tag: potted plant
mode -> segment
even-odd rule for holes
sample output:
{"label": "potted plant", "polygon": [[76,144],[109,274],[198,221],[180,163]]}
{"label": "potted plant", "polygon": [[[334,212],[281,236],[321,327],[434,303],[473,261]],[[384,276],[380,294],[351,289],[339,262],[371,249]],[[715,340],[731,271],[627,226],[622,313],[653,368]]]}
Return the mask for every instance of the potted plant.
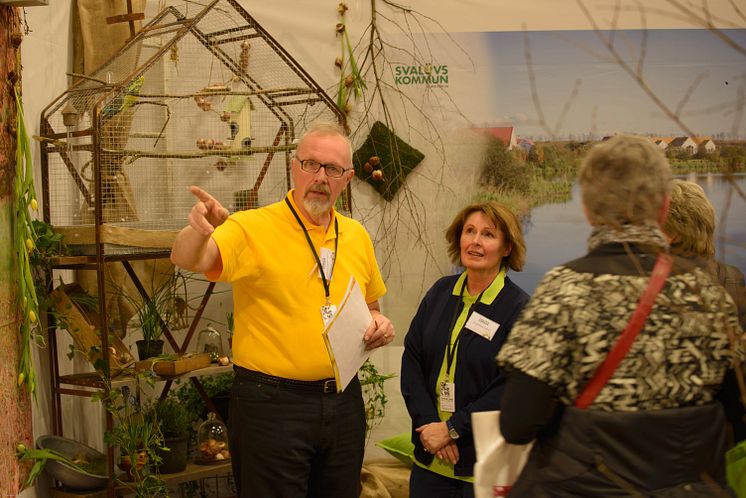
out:
{"label": "potted plant", "polygon": [[[227,424],[228,419],[230,392],[233,381],[234,375],[232,371],[217,375],[200,378],[201,386],[206,395],[210,398],[221,420]],[[205,420],[209,410],[204,401],[192,382],[187,382],[180,386],[174,393],[190,415],[192,424],[197,424]],[[179,379],[175,382],[180,383]]]}
{"label": "potted plant", "polygon": [[165,451],[158,451],[162,461],[159,467],[159,471],[164,474],[180,472],[186,468],[188,455],[188,442],[192,425],[191,416],[185,407],[175,395],[170,395],[165,398],[156,401],[153,408],[157,420],[164,438]]}
{"label": "potted plant", "polygon": [[174,299],[176,295],[176,276],[170,276],[159,286],[154,288],[151,296],[147,299],[143,298],[138,299],[125,294],[128,301],[134,306],[137,323],[142,332],[143,339],[135,341],[139,358],[142,360],[161,355],[163,351],[163,342],[161,336],[168,326],[174,313]]}
{"label": "potted plant", "polygon": [[161,461],[159,453],[164,447],[163,436],[157,419],[151,406],[140,402],[140,374],[134,371],[132,375],[135,380],[135,389],[131,390],[129,386],[113,389],[109,377],[102,377],[104,387],[103,391],[94,394],[92,399],[103,403],[104,407],[112,416],[114,424],[105,434],[104,440],[108,445],[118,447],[120,456],[119,466],[125,473],[116,477],[117,484],[127,488],[139,498],[149,497],[167,494],[167,489],[158,472],[158,466]]}

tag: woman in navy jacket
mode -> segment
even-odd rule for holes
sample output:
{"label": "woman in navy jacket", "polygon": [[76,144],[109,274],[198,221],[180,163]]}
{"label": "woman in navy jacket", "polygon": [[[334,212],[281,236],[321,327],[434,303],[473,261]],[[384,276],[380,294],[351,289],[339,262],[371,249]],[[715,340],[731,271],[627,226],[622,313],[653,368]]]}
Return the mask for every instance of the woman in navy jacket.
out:
{"label": "woman in navy jacket", "polygon": [[528,301],[528,295],[506,276],[507,269],[521,271],[525,258],[525,245],[519,221],[506,206],[492,201],[468,206],[458,213],[446,233],[451,259],[465,268],[464,274],[440,278],[423,298],[406,337],[402,363],[401,388],[412,422],[412,439],[415,459],[410,480],[410,498],[473,497],[473,468],[476,456],[471,426],[471,412],[499,409],[503,384],[495,359],[519,313]]}

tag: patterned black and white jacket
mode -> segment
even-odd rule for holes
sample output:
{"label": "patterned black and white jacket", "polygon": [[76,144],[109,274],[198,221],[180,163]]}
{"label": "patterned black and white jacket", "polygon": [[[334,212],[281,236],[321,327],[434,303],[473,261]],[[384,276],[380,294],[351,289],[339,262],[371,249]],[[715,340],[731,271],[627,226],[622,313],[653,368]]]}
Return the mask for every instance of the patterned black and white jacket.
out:
{"label": "patterned black and white jacket", "polygon": [[[540,453],[550,451],[572,453],[581,447],[558,436],[557,423],[567,432],[567,420],[562,422],[563,408],[571,406],[628,322],[645,287],[658,253],[668,247],[659,229],[651,227],[628,227],[622,230],[596,229],[589,240],[589,253],[583,257],[552,269],[544,277],[498,356],[499,365],[511,373],[502,401],[501,426],[507,441],[522,444],[540,436],[531,456],[535,463]],[[645,424],[645,413],[670,414],[670,410],[712,405],[735,358],[743,360],[743,333],[738,322],[736,308],[730,296],[706,271],[684,259],[676,258],[672,271],[644,326],[627,355],[589,409],[592,413],[609,412],[602,428],[595,417],[574,417],[588,424],[581,432],[585,434],[612,434],[618,446],[610,452],[624,455],[629,468],[618,467],[612,471],[640,475],[641,469],[655,469],[656,464],[673,458],[683,467],[674,472],[662,465],[670,477],[656,482],[633,481],[645,492],[650,484],[675,486],[683,474],[698,481],[699,470],[712,470],[712,462],[705,463],[690,453],[698,436],[690,433],[684,438],[669,434],[673,444],[659,449],[659,454],[637,454],[642,446],[651,451],[651,446],[635,445],[651,428],[639,427],[631,433],[623,414],[635,415],[636,424]],[[594,461],[591,470],[582,464],[578,473],[553,473],[548,460],[544,460],[542,474],[560,476],[565,480],[575,481],[573,489],[582,489],[583,479],[597,478]],[[613,496],[619,485],[607,478],[608,489],[593,489],[599,496]],[[530,479],[531,468],[529,464],[520,480]],[[689,427],[706,427],[703,419]],[[655,423],[660,436],[660,429],[671,425]],[[569,447],[557,448],[564,441]],[[702,457],[703,446],[697,448]]]}

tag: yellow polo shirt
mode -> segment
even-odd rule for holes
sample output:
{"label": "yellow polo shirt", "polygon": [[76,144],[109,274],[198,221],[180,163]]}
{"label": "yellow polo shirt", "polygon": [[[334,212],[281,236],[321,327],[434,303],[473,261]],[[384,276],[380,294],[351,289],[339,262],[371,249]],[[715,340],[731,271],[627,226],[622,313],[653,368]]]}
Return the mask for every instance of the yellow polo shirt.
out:
{"label": "yellow polo shirt", "polygon": [[[324,326],[320,309],[326,302],[324,288],[315,259],[301,228],[284,200],[261,208],[233,213],[212,235],[220,251],[223,271],[219,274],[206,274],[209,280],[231,282],[233,290],[235,328],[232,342],[233,360],[238,366],[276,376],[300,380],[316,380],[334,377],[333,367],[322,337]],[[345,293],[350,276],[355,277],[368,303],[375,301],[385,294],[386,289],[376,260],[371,239],[361,224],[334,211],[332,221],[326,230],[304,218],[294,201],[291,189],[288,197],[305,226],[318,255],[323,247],[334,252],[335,244],[334,218],[338,221],[339,237],[336,259],[330,285],[330,302],[338,306]]]}

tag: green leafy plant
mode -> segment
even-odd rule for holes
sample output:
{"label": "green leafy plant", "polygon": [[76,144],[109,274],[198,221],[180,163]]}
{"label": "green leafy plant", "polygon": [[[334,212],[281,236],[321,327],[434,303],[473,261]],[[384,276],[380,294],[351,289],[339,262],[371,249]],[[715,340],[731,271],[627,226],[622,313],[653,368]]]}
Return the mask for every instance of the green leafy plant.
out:
{"label": "green leafy plant", "polygon": [[160,425],[161,431],[166,438],[172,438],[188,436],[192,429],[192,425],[191,416],[187,409],[175,395],[172,394],[155,402],[153,409],[157,420]]}
{"label": "green leafy plant", "polygon": [[137,323],[141,329],[143,337],[147,344],[160,339],[164,331],[174,315],[174,299],[177,293],[177,277],[174,275],[168,278],[159,286],[155,288],[149,298],[145,299],[140,296],[136,297],[131,296],[125,293],[124,297],[134,306]]}
{"label": "green leafy plant", "polygon": [[371,432],[382,420],[385,415],[385,408],[388,401],[384,388],[384,382],[389,379],[395,377],[395,374],[380,374],[377,368],[370,360],[366,360],[358,372],[358,376],[362,389],[365,409],[366,421],[366,442]]}
{"label": "green leafy plant", "polygon": [[16,454],[20,462],[31,461],[33,463],[26,480],[24,484],[25,487],[30,487],[38,476],[43,470],[48,460],[56,460],[64,463],[83,472],[96,475],[102,476],[106,475],[105,462],[103,459],[88,460],[81,461],[68,458],[64,455],[52,449],[30,449],[20,442],[16,447]]}
{"label": "green leafy plant", "polygon": [[158,451],[167,451],[164,442],[164,437],[152,406],[141,403],[140,382],[154,383],[154,377],[135,371],[129,371],[130,376],[135,379],[134,391],[127,386],[113,390],[109,377],[102,377],[105,389],[92,395],[93,401],[100,401],[112,416],[114,423],[113,427],[106,431],[104,438],[106,443],[119,448],[120,456],[120,466],[126,470],[125,480],[118,476],[116,482],[140,498],[149,498],[155,496],[167,496],[167,488],[157,471],[161,458]]}
{"label": "green leafy plant", "polygon": [[[182,385],[173,392],[189,414],[191,414],[191,422],[195,424],[205,419],[208,410],[206,405],[199,393],[191,381]],[[205,393],[210,398],[229,395],[234,376],[233,372],[228,372],[223,374],[201,378],[200,382]]]}
{"label": "green leafy plant", "polygon": [[35,391],[35,376],[31,355],[32,336],[38,327],[39,305],[32,273],[30,254],[34,251],[36,235],[30,211],[38,208],[36,198],[30,140],[26,132],[23,107],[18,85],[14,89],[16,104],[16,136],[17,144],[15,180],[14,188],[16,213],[15,220],[15,240],[13,244],[17,260],[20,307],[23,315],[19,332],[21,336],[17,380],[19,387],[23,386],[32,395]]}

